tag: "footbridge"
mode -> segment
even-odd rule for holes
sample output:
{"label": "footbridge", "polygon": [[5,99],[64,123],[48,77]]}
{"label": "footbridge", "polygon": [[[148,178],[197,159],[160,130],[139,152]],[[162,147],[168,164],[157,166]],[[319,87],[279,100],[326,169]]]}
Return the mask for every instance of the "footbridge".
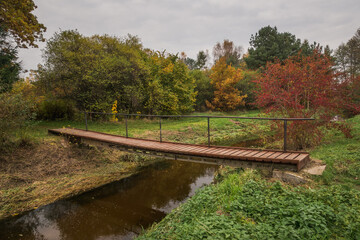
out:
{"label": "footbridge", "polygon": [[[302,121],[315,120],[310,118],[271,118],[249,117],[225,116],[201,116],[187,115],[183,116],[173,115],[153,115],[131,114],[115,114],[122,115],[125,119],[126,135],[122,136],[92,131],[88,130],[87,118],[88,112],[85,113],[85,130],[79,129],[69,128],[49,129],[48,132],[52,134],[62,135],[73,141],[86,144],[111,147],[126,151],[144,154],[171,159],[221,165],[228,165],[240,167],[252,167],[285,169],[295,171],[301,170],[309,160],[309,153],[305,152],[287,150],[286,137],[287,139],[287,121]],[[258,149],[220,146],[212,146],[210,140],[210,118],[229,118],[263,120],[284,121],[284,142],[283,149],[279,150]],[[204,145],[180,143],[162,141],[161,123],[161,119],[173,117],[198,117],[207,118],[208,128],[208,144]],[[159,140],[151,140],[128,137],[128,126],[127,122],[128,118],[133,116],[154,117],[159,118]],[[105,114],[103,113],[94,113],[97,114]]]}

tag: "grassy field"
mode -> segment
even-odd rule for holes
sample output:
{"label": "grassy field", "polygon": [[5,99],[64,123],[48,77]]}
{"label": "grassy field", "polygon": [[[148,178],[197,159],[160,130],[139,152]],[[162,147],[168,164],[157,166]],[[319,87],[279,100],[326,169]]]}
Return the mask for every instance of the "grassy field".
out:
{"label": "grassy field", "polygon": [[[239,142],[262,138],[270,134],[270,122],[258,120],[241,120],[221,118],[212,118],[210,121],[210,129],[211,143],[215,145],[232,145]],[[202,144],[207,144],[207,118],[197,118],[162,119],[162,140],[167,141]],[[138,118],[128,119],[128,133],[130,137],[159,140],[159,119]],[[85,124],[83,120],[81,121],[44,121],[36,123],[30,128],[30,136],[40,139],[47,137],[47,129],[52,128],[72,127],[75,128],[85,129]],[[103,121],[99,120],[95,121],[88,120],[88,129],[91,130],[125,136],[126,132],[124,119],[119,119],[119,122]],[[260,116],[259,111],[252,111],[248,112],[235,112],[228,115],[233,115],[247,117],[255,117]],[[214,113],[193,113],[193,115],[224,115],[226,114]]]}

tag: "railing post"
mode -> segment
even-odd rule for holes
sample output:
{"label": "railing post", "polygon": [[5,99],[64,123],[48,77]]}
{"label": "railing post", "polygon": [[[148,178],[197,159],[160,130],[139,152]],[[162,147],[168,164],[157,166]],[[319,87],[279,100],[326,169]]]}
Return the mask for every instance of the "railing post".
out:
{"label": "railing post", "polygon": [[210,147],[210,117],[207,117],[207,121],[208,131],[208,147]]}
{"label": "railing post", "polygon": [[86,131],[88,131],[88,127],[87,118],[87,113],[85,110],[84,115],[85,121]]}
{"label": "railing post", "polygon": [[125,115],[125,119],[126,133],[126,138],[128,138],[128,115]]}
{"label": "railing post", "polygon": [[162,142],[162,120],[161,122],[162,118],[160,117],[159,118],[160,133],[160,142]]}
{"label": "railing post", "polygon": [[287,120],[284,120],[284,144],[283,149],[285,153],[287,149]]}

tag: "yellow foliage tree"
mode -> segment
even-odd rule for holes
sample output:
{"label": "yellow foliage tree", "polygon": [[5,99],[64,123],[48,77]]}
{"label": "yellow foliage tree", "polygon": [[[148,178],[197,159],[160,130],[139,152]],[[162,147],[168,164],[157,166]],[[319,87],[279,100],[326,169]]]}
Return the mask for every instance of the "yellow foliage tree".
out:
{"label": "yellow foliage tree", "polygon": [[242,71],[231,66],[226,64],[226,59],[224,58],[220,58],[212,68],[212,74],[210,75],[211,83],[215,88],[213,101],[211,103],[206,100],[207,107],[213,110],[222,111],[229,111],[234,110],[240,106],[244,106],[245,102],[244,100],[248,95],[240,95],[240,91],[234,87],[243,77]]}

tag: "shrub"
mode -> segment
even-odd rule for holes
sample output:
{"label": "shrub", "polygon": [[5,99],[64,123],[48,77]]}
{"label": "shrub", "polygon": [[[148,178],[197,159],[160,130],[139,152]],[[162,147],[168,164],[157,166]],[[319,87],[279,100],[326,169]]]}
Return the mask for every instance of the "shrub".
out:
{"label": "shrub", "polygon": [[47,100],[40,103],[38,111],[38,115],[37,115],[39,119],[48,120],[65,119],[70,120],[74,118],[75,112],[75,108],[73,103],[69,101],[63,100],[57,99],[59,100]]}
{"label": "shrub", "polygon": [[32,107],[32,104],[24,99],[21,94],[13,94],[5,93],[0,95],[0,150],[4,151],[13,145],[14,139],[13,140],[14,134],[12,134],[20,131],[26,126],[27,121],[33,118],[34,116],[31,111]]}

